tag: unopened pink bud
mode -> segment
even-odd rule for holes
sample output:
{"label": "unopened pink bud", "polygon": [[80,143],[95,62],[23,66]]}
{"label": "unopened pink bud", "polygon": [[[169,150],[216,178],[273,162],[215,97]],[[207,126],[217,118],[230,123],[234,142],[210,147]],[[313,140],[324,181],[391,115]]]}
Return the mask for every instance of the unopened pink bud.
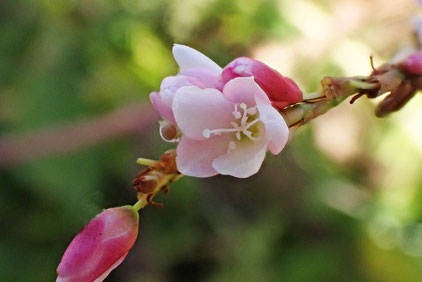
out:
{"label": "unopened pink bud", "polygon": [[103,281],[114,268],[115,268],[123,261],[135,242],[138,232],[138,225],[139,219],[138,212],[131,206],[122,206],[124,207],[110,208],[105,210],[94,218],[89,223],[72,241],[65,252],[57,269],[58,276],[56,281],[61,282],[76,282]]}
{"label": "unopened pink bud", "polygon": [[248,77],[253,76],[256,82],[266,93],[270,99],[274,107],[281,109],[289,105],[297,103],[303,100],[302,93],[294,81],[289,78],[283,76],[275,70],[260,61],[245,57],[239,57],[231,62],[223,69],[222,76],[223,83],[226,83],[236,77]]}
{"label": "unopened pink bud", "polygon": [[403,70],[408,73],[414,75],[422,75],[422,53],[415,53],[407,57],[407,58],[401,65],[402,70]]}

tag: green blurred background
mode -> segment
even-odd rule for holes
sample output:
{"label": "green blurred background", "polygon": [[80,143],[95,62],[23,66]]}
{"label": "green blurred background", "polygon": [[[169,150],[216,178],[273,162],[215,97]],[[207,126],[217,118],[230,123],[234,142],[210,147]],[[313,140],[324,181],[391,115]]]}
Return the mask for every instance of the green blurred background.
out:
{"label": "green blurred background", "polygon": [[[410,41],[409,20],[419,11],[415,3],[408,0],[344,0],[53,0],[1,0],[0,8],[0,281],[54,281],[56,268],[67,245],[89,220],[103,208],[134,203],[136,195],[130,183],[140,168],[134,163],[137,157],[157,158],[173,144],[165,144],[158,136],[157,116],[149,107],[148,94],[159,87],[162,77],[178,73],[170,48],[174,42],[189,45],[203,52],[223,66],[237,56],[250,56],[268,63],[285,75],[295,78],[304,91],[315,91],[322,76],[364,75],[370,72],[368,55],[373,54],[377,64],[384,62]],[[361,99],[352,106],[346,103],[298,130],[287,148],[278,156],[268,155],[260,173],[246,180],[220,176],[207,179],[184,178],[172,186],[169,195],[157,197],[164,202],[164,209],[149,207],[141,212],[139,238],[124,263],[111,274],[106,281],[422,281],[422,99],[417,97],[400,112],[384,119],[374,118],[372,102]]]}

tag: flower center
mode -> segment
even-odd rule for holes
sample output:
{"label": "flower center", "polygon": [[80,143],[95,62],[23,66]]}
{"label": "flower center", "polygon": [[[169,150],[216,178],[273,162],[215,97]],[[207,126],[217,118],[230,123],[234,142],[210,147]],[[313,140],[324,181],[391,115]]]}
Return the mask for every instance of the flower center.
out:
{"label": "flower center", "polygon": [[[223,133],[234,133],[237,140],[240,141],[244,135],[254,142],[260,140],[260,136],[256,137],[252,135],[258,135],[259,131],[258,123],[261,121],[258,114],[257,108],[256,106],[248,108],[245,103],[234,104],[234,110],[232,113],[234,117],[235,121],[231,122],[231,128],[209,129],[205,128],[202,134],[205,138],[210,138],[211,134],[220,135]],[[234,141],[229,142],[228,152],[232,151],[236,148],[236,144]]]}

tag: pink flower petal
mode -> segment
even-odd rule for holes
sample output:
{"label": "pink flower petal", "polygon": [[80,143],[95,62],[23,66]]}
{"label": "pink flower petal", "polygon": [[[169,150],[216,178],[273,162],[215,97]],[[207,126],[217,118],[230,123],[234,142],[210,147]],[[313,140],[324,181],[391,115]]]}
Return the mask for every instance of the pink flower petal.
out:
{"label": "pink flower petal", "polygon": [[272,154],[279,154],[286,144],[289,138],[289,129],[285,121],[282,116],[270,103],[267,97],[263,97],[262,95],[256,95],[255,99],[258,110],[260,114],[260,118],[263,123],[265,127],[265,134],[268,141],[268,147]]}
{"label": "pink flower petal", "polygon": [[230,122],[233,121],[233,115],[234,105],[224,98],[223,94],[219,91],[215,89],[203,89],[193,86],[182,87],[175,93],[173,103],[173,111],[176,123],[185,137],[196,140],[203,140],[207,139],[202,135],[205,129],[231,128]]}
{"label": "pink flower petal", "polygon": [[180,72],[181,75],[191,77],[196,79],[201,82],[204,87],[202,87],[198,85],[195,85],[201,88],[215,88],[220,90],[222,89],[224,85],[220,78],[219,74],[204,68],[189,68],[191,69],[184,70]]}
{"label": "pink flower petal", "polygon": [[[100,282],[104,280],[111,272],[113,270],[119,266],[123,261],[126,257],[128,253],[127,253],[124,255],[111,266],[104,272],[101,276],[94,280],[94,282]],[[57,281],[55,282],[60,282],[58,281]]]}
{"label": "pink flower petal", "polygon": [[164,104],[162,100],[159,92],[152,92],[149,96],[151,102],[155,109],[159,112],[161,116],[168,120],[173,122],[175,121],[174,118],[173,114],[172,109],[165,104]]}
{"label": "pink flower petal", "polygon": [[239,77],[231,80],[225,85],[223,89],[224,97],[230,101],[234,103],[244,103],[250,107],[255,105],[254,97],[257,90],[261,92],[266,96],[266,95],[254,81],[254,77]]}
{"label": "pink flower petal", "polygon": [[156,110],[166,119],[173,122],[175,121],[172,110],[173,97],[175,92],[180,88],[186,86],[197,86],[201,88],[205,88],[205,86],[199,81],[193,77],[181,76],[171,76],[165,78],[162,82],[160,88],[160,92],[152,92],[150,95],[150,100]]}
{"label": "pink flower petal", "polygon": [[220,67],[213,61],[205,55],[190,47],[178,44],[174,44],[173,51],[173,55],[176,61],[181,69],[181,72],[194,68],[204,68],[209,70],[213,72],[218,75],[222,72],[222,68]]}
{"label": "pink flower petal", "polygon": [[183,137],[177,148],[177,154],[176,161],[178,170],[183,174],[196,177],[209,177],[218,174],[212,166],[212,161],[217,157],[226,153],[228,148],[228,144],[230,141],[230,135],[224,134],[219,136],[215,136],[207,140],[199,141],[190,139]]}
{"label": "pink flower petal", "polygon": [[171,109],[172,107],[173,98],[175,91],[176,93],[179,88],[186,86],[196,86],[200,88],[206,88],[205,85],[200,82],[200,81],[193,77],[179,75],[177,76],[171,76],[164,78],[161,84],[160,89],[160,94],[162,102],[169,108]]}
{"label": "pink flower petal", "polygon": [[115,267],[122,262],[133,245],[136,239],[138,231],[138,223],[139,217],[137,211],[131,206],[123,206],[125,207],[112,208],[105,210],[94,218],[90,222],[72,241],[65,252],[57,269],[58,276],[57,281],[81,282],[89,281],[93,281],[97,279],[104,279],[107,274]]}
{"label": "pink flower petal", "polygon": [[245,178],[250,176],[256,173],[260,168],[265,157],[267,146],[267,140],[263,137],[260,141],[245,140],[237,143],[237,148],[233,151],[216,158],[212,163],[213,168],[219,173],[225,175],[229,175],[240,178]]}

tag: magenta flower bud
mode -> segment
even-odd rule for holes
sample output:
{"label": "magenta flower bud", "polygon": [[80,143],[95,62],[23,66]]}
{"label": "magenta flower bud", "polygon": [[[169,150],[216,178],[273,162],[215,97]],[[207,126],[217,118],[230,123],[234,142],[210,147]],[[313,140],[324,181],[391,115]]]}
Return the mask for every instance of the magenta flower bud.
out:
{"label": "magenta flower bud", "polygon": [[407,58],[401,65],[401,69],[406,72],[413,75],[422,75],[422,53],[415,53],[407,57]]}
{"label": "magenta flower bud", "polygon": [[226,83],[236,77],[248,77],[253,76],[256,83],[265,91],[274,107],[281,109],[289,105],[297,103],[303,100],[302,93],[294,81],[289,78],[283,76],[275,70],[260,61],[245,57],[239,57],[231,62],[223,69],[222,76],[223,83]]}
{"label": "magenta flower bud", "polygon": [[72,241],[65,252],[57,269],[58,276],[56,281],[61,282],[74,282],[103,281],[114,268],[115,268],[123,261],[136,240],[138,229],[139,216],[137,211],[131,206],[122,206],[124,207],[110,208],[105,210],[94,218],[89,223]]}

